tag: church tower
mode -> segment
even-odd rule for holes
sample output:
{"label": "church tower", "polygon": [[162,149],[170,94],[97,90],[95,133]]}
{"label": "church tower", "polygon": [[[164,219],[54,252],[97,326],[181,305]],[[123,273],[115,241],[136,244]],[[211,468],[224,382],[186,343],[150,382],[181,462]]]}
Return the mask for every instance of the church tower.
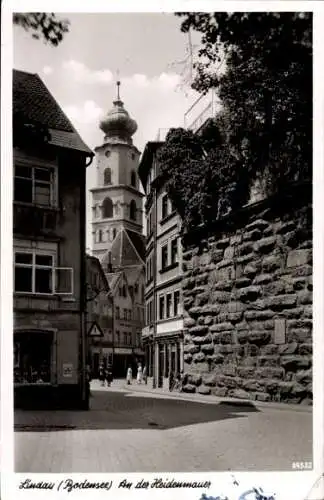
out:
{"label": "church tower", "polygon": [[143,236],[143,195],[139,189],[139,179],[137,173],[140,153],[133,143],[132,137],[138,126],[125,109],[120,97],[120,82],[117,81],[117,98],[113,103],[113,107],[101,121],[99,125],[104,134],[103,144],[95,148],[96,158],[96,187],[92,189],[92,245],[93,255],[102,261],[105,254],[109,253],[117,236],[126,233],[130,236],[134,235],[136,239]]}

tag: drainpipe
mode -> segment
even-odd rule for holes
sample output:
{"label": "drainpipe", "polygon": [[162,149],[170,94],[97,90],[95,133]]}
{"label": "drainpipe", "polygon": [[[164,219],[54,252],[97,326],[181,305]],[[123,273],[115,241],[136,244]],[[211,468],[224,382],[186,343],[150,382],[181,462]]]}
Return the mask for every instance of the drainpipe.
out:
{"label": "drainpipe", "polygon": [[[157,372],[157,381],[156,378],[156,367],[159,365],[156,365],[156,348],[157,314],[156,286],[157,267],[157,247],[156,249],[157,243],[157,189],[155,185],[154,190],[153,202],[154,204],[154,220],[153,243],[153,260],[154,264],[153,281],[153,307],[154,311],[153,334],[153,388],[157,388],[159,375]],[[157,173],[155,172],[155,178]]]}

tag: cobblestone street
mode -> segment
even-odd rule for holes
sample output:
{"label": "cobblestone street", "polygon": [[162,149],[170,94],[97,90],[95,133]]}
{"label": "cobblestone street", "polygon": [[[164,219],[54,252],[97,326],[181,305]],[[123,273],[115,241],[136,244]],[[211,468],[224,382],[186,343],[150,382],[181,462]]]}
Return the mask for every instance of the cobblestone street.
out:
{"label": "cobblestone street", "polygon": [[278,407],[230,404],[226,401],[188,398],[181,395],[152,394],[149,387],[132,386],[126,390],[125,381],[115,381],[112,388],[101,388],[97,382],[92,383],[91,412],[15,411],[15,466],[17,472],[141,472],[168,471],[172,472],[246,470],[292,470],[292,461],[312,461],[312,411],[308,408]]}

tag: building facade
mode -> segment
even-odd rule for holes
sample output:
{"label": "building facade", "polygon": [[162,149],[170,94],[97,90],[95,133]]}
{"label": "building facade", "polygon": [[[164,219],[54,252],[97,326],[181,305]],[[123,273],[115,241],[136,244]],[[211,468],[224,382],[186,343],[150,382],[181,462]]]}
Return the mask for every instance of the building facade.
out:
{"label": "building facade", "polygon": [[181,281],[182,259],[182,248],[179,236],[181,228],[181,220],[173,209],[172,204],[166,193],[159,174],[159,167],[156,157],[157,151],[163,142],[150,142],[146,145],[138,170],[146,195],[145,215],[147,227],[146,250],[145,327],[142,331],[142,339],[149,375],[153,377],[154,384],[160,387],[167,382],[170,372],[177,373],[181,372],[183,368],[183,327]]}
{"label": "building facade", "polygon": [[86,327],[85,323],[86,301],[85,217],[85,194],[86,168],[92,160],[93,153],[83,142],[46,87],[37,75],[15,70],[13,76],[13,152],[14,174],[13,217],[14,299],[14,376],[15,404],[36,404],[47,400],[58,405],[71,404],[84,408],[88,408],[88,399],[85,368],[86,358]]}
{"label": "building facade", "polygon": [[99,372],[99,365],[103,364],[105,368],[109,363],[112,364],[113,360],[113,330],[114,326],[113,321],[113,299],[108,282],[99,260],[93,256],[87,255],[87,336],[88,344],[87,348],[88,356],[88,364],[90,368],[92,377],[97,379]]}
{"label": "building facade", "polygon": [[120,82],[117,82],[117,96],[112,108],[100,122],[100,128],[104,134],[103,144],[96,148],[96,173],[97,185],[92,190],[92,252],[100,261],[107,278],[114,299],[113,366],[114,377],[124,377],[129,363],[136,369],[136,363],[143,358],[140,342],[140,333],[143,326],[143,290],[145,277],[145,247],[143,231],[143,199],[144,195],[141,191],[137,170],[140,153],[133,143],[132,137],[138,126],[125,109],[119,94]]}

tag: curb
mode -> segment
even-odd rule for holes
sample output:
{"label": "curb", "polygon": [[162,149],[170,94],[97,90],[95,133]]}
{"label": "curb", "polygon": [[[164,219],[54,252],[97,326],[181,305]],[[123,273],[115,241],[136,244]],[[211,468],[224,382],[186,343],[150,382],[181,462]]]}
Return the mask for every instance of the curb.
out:
{"label": "curb", "polygon": [[[235,398],[211,396],[205,396],[197,394],[175,393],[163,391],[157,389],[149,388],[144,390],[134,385],[130,386],[125,385],[120,387],[116,387],[112,386],[111,389],[115,392],[123,392],[140,394],[144,394],[146,393],[151,394],[168,399],[174,399],[193,402],[198,402],[208,404],[227,404],[239,407],[252,407],[263,409],[272,409],[284,411],[294,411],[308,413],[313,413],[313,406],[274,402],[265,402]],[[95,391],[96,387],[91,389]]]}

